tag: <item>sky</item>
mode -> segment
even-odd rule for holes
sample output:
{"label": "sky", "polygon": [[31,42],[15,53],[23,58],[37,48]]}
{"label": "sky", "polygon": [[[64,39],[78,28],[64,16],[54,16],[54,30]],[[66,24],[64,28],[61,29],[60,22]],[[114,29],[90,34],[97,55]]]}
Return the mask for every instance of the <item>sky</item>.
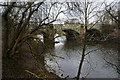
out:
{"label": "sky", "polygon": [[[53,1],[62,2],[66,1],[70,2],[74,2],[79,0],[47,0],[48,2],[52,2],[50,1],[55,2]],[[60,19],[63,20],[67,20],[67,18],[62,12],[59,16]],[[114,1],[120,1],[120,0],[97,0],[99,2],[105,1],[110,3]],[[17,0],[21,2],[26,1],[37,1],[35,2],[43,1],[41,0]],[[0,2],[9,1],[18,1],[16,0],[0,0]],[[96,1],[94,0],[87,0],[90,1]],[[78,1],[82,1],[84,0],[80,0]],[[64,10],[64,7],[63,8]],[[57,22],[56,21],[56,23],[57,23]]]}
{"label": "sky", "polygon": [[[107,3],[108,1],[108,4],[114,1],[118,1],[116,2],[120,1],[120,0],[106,0]],[[58,16],[64,19],[67,19],[65,15],[64,17],[64,14],[61,14]],[[89,20],[90,23],[95,21],[96,18],[94,17]],[[100,6],[98,10],[101,9],[103,9],[103,6],[101,6],[101,8]],[[97,1],[100,2],[101,2],[105,0],[99,0],[101,1]],[[95,1],[97,0],[92,0]],[[73,18],[75,18],[74,16]],[[76,18],[78,18],[77,16]],[[92,14],[93,14],[93,13],[92,12]],[[91,14],[91,16],[92,16],[92,15]]]}
{"label": "sky", "polygon": [[[13,1],[22,2],[29,1],[27,2],[40,1],[44,1],[42,0],[0,0],[0,2],[8,2],[12,1],[13,3]],[[45,0],[48,2],[57,2],[55,1],[60,2],[65,2],[63,1],[71,2],[78,1],[78,0]],[[115,1],[120,1],[120,0],[105,0],[105,1],[110,2]],[[90,0],[88,1],[93,1],[102,2],[103,0]],[[79,1],[83,1],[84,0],[80,0]]]}

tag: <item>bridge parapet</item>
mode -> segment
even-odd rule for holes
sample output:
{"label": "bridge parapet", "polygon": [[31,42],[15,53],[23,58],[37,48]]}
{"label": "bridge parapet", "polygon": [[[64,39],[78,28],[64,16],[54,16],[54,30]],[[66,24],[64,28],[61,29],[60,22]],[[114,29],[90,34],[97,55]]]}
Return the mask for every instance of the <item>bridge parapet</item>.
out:
{"label": "bridge parapet", "polygon": [[54,29],[58,32],[63,31],[61,30],[71,29],[79,33],[80,33],[80,30],[81,24],[54,24]]}

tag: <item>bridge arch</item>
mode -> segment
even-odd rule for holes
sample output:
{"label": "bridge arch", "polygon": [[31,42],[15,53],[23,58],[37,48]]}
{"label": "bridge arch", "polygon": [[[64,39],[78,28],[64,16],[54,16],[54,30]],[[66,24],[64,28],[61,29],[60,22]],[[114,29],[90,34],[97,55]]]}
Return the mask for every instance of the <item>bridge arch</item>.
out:
{"label": "bridge arch", "polygon": [[66,30],[61,30],[64,31],[66,34],[66,38],[68,41],[79,40],[80,39],[80,35],[77,31],[70,29],[64,29]]}

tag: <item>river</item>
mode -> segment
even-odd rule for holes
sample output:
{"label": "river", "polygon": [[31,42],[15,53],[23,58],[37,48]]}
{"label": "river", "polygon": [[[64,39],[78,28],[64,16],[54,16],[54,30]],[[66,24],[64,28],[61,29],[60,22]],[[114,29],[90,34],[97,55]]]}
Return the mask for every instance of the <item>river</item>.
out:
{"label": "river", "polygon": [[[87,45],[86,52],[86,53],[90,53],[85,56],[85,58],[84,63],[82,68],[81,77],[92,78],[118,78],[118,73],[116,67],[118,63],[118,51],[111,48],[104,47],[103,45],[99,44],[95,44],[93,45]],[[69,76],[69,78],[73,78],[76,77],[78,71],[78,67],[80,62],[81,57],[82,47],[80,44],[78,45],[72,41],[70,42],[66,42],[66,40],[65,36],[63,36],[56,38],[55,41],[59,41],[60,42],[55,44],[55,48],[51,53],[57,56],[60,56],[58,57],[54,57],[54,58],[49,55],[51,54],[47,53],[45,56],[45,61],[47,66],[45,67],[49,70],[48,71],[56,73],[56,74],[62,78],[66,78],[64,77]],[[65,59],[59,58],[59,57],[63,57]],[[74,45],[76,44],[77,46]]]}

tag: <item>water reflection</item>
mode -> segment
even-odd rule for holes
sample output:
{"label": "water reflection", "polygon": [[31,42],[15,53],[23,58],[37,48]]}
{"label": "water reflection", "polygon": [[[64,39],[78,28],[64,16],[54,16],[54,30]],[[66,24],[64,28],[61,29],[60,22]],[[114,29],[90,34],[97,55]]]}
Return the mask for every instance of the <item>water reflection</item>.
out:
{"label": "water reflection", "polygon": [[[82,75],[81,75],[82,77],[93,78],[118,78],[118,74],[116,68],[115,68],[106,62],[107,61],[115,64],[116,66],[118,62],[117,55],[117,51],[115,50],[107,49],[102,46],[104,45],[96,44],[94,45],[87,45],[86,53],[91,52],[90,54],[86,55],[83,66],[82,71]],[[56,74],[63,78],[64,76],[65,78],[68,74],[70,78],[71,78],[75,77],[77,74],[77,72],[81,56],[82,49],[82,45],[80,42],[79,44],[74,42],[66,42],[65,36],[61,36],[63,37],[56,38],[55,42],[56,41],[59,41],[60,43],[55,44],[55,50],[53,52],[55,55],[63,57],[65,59],[57,58],[56,56],[55,60],[52,60],[51,62],[50,57],[51,57],[48,53],[45,58],[46,60],[47,65],[54,69]],[[57,62],[59,65],[56,64],[56,60]],[[77,44],[76,46],[74,45]],[[60,75],[63,74],[62,76]],[[60,69],[59,67],[60,65]],[[49,71],[51,71],[50,69]]]}

